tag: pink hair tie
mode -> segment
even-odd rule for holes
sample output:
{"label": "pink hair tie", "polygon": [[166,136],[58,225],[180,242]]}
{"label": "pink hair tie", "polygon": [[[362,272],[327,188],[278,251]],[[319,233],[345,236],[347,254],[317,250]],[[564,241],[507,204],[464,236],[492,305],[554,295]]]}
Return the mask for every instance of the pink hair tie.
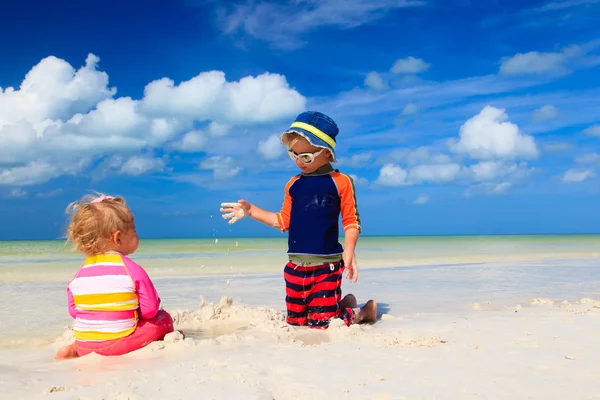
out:
{"label": "pink hair tie", "polygon": [[115,198],[116,197],[102,195],[101,196],[91,201],[91,203],[100,203],[106,200],[110,200]]}

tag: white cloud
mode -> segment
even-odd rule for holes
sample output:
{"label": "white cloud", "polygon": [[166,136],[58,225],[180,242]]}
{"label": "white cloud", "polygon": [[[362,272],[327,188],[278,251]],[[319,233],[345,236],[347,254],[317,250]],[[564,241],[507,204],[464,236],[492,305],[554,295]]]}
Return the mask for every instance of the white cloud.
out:
{"label": "white cloud", "polygon": [[200,169],[211,170],[213,171],[213,175],[215,179],[227,179],[232,177],[238,174],[243,168],[234,166],[232,157],[217,156],[213,156],[202,161],[199,167]]}
{"label": "white cloud", "polygon": [[514,185],[510,182],[502,182],[492,186],[490,192],[493,193],[505,193],[509,188],[513,186]]}
{"label": "white cloud", "polygon": [[220,137],[225,136],[229,133],[232,128],[232,126],[228,124],[224,124],[212,121],[209,125],[208,127],[208,131],[211,136]]}
{"label": "white cloud", "polygon": [[356,175],[352,174],[348,175],[351,177],[356,187],[357,186],[368,186],[369,184],[369,183],[368,179],[360,177]]}
{"label": "white cloud", "polygon": [[380,74],[376,72],[369,72],[365,78],[364,82],[365,86],[366,86],[374,90],[384,90],[388,88],[388,84]]}
{"label": "white cloud", "polygon": [[45,192],[40,192],[35,194],[35,197],[38,198],[49,198],[57,196],[63,193],[63,189],[57,188],[59,189],[55,189]]}
{"label": "white cloud", "polygon": [[191,153],[195,153],[201,151],[204,147],[206,143],[206,138],[203,133],[196,130],[192,130],[185,134],[179,141],[175,142],[171,145],[171,148],[180,152]]}
{"label": "white cloud", "polygon": [[285,49],[297,48],[305,44],[302,36],[306,33],[324,27],[332,27],[340,29],[350,29],[373,22],[382,18],[391,10],[425,5],[425,1],[413,0],[374,0],[370,1],[356,0],[314,0],[302,1],[290,0],[281,2],[248,0],[244,3],[220,8],[219,19],[224,32],[231,35],[238,34],[243,37],[248,36],[271,43],[275,47]]}
{"label": "white cloud", "polygon": [[409,56],[409,57],[402,59],[397,60],[391,69],[391,72],[398,74],[418,74],[426,71],[430,68],[431,64],[427,63],[422,59]]}
{"label": "white cloud", "polygon": [[571,151],[575,149],[574,145],[570,143],[560,142],[555,142],[553,143],[547,143],[543,145],[542,146],[545,152],[562,152]]}
{"label": "white cloud", "polygon": [[470,165],[462,165],[452,161],[448,156],[440,154],[440,163],[428,163],[427,160],[432,160],[426,148],[422,148],[415,151],[406,153],[402,157],[404,162],[411,158],[414,163],[405,169],[395,164],[386,164],[381,170],[376,183],[385,186],[405,186],[409,185],[454,183],[468,186],[467,195],[471,196],[478,193],[491,194],[497,194],[504,193],[510,188],[525,181],[535,170],[522,161],[518,163],[504,160],[486,160]]}
{"label": "white cloud", "polygon": [[358,153],[353,155],[349,158],[340,158],[337,163],[340,165],[358,167],[364,167],[371,164],[373,160],[373,152],[365,152],[363,153]]}
{"label": "white cloud", "polygon": [[420,194],[413,202],[413,203],[419,205],[423,205],[429,202],[429,198],[427,195],[423,194]]}
{"label": "white cloud", "polygon": [[141,128],[148,129],[148,119],[139,113],[138,108],[138,102],[128,97],[124,97],[116,99],[106,99],[97,104],[95,109],[86,114],[76,114],[67,122],[73,130],[78,128],[82,131],[89,132],[89,136],[103,136],[109,133],[119,136],[128,136],[133,134]]}
{"label": "white cloud", "polygon": [[529,168],[526,162],[514,163],[502,161],[482,161],[478,163],[470,166],[466,170],[468,177],[475,182],[496,182],[505,181],[508,183],[515,183],[524,180],[534,169]]}
{"label": "white cloud", "polygon": [[586,154],[578,156],[575,159],[576,162],[582,164],[590,164],[599,163],[600,161],[600,154],[596,153],[588,153],[590,154]]}
{"label": "white cloud", "polygon": [[269,160],[273,160],[278,158],[284,153],[284,148],[280,140],[279,135],[271,135],[265,140],[259,142],[258,147],[259,152],[265,159]]}
{"label": "white cloud", "polygon": [[600,0],[568,0],[564,1],[551,2],[546,4],[540,7],[534,9],[531,11],[540,13],[552,11],[560,11],[571,8],[577,7],[583,5],[587,5],[600,3]]}
{"label": "white cloud", "polygon": [[437,183],[441,183],[454,181],[460,178],[462,174],[462,167],[457,163],[453,162],[448,155],[440,153],[430,153],[429,147],[423,146],[414,150],[404,149],[399,149],[393,150],[390,154],[390,158],[396,162],[406,163],[408,166],[406,184]]}
{"label": "white cloud", "polygon": [[0,128],[15,124],[20,120],[24,120],[34,124],[43,122],[48,119],[52,120],[64,118],[78,112],[85,112],[104,99],[112,97],[116,93],[116,89],[108,87],[108,74],[96,70],[99,58],[91,54],[87,57],[85,66],[77,70],[64,60],[52,56],[43,59],[29,71],[18,90],[11,87],[2,90],[0,87]]}
{"label": "white cloud", "polygon": [[145,89],[145,95],[141,105],[142,109],[150,115],[157,115],[191,119],[200,121],[207,120],[215,120],[220,123],[235,123],[240,124],[272,121],[300,113],[305,107],[306,99],[296,91],[289,86],[284,76],[277,74],[265,73],[256,77],[248,76],[236,82],[227,82],[224,73],[220,71],[204,72],[193,78],[176,86],[170,78],[163,78],[149,83]]}
{"label": "white cloud", "polygon": [[482,161],[469,167],[469,171],[472,173],[472,177],[474,181],[491,181],[500,179],[504,177],[510,173],[510,169],[516,167],[516,163],[507,168],[507,165],[502,161]]}
{"label": "white cloud", "polygon": [[567,58],[566,53],[544,53],[535,51],[531,51],[526,53],[519,53],[509,58],[503,60],[500,67],[500,73],[504,75],[545,74],[563,74],[569,72],[565,65]]}
{"label": "white cloud", "polygon": [[208,135],[215,137],[224,136],[236,125],[272,122],[295,116],[305,108],[306,98],[289,86],[284,76],[266,73],[256,77],[249,76],[235,82],[226,81],[224,73],[217,71],[206,72],[178,85],[166,77],[146,85],[144,98],[137,100],[127,97],[113,98],[117,90],[108,86],[108,74],[97,70],[99,59],[90,53],[84,66],[76,70],[63,60],[53,57],[44,58],[28,73],[18,89],[10,88],[0,89],[0,164],[0,185],[22,186],[39,184],[63,175],[82,173],[93,161],[115,171],[113,156],[130,159],[120,164],[123,173],[151,172],[165,168],[159,159],[131,158],[141,151],[165,148],[177,149],[181,151],[197,151],[204,146],[204,136],[191,128],[200,123],[206,123]]}
{"label": "white cloud", "polygon": [[449,143],[451,150],[457,153],[466,153],[476,159],[532,159],[538,157],[538,151],[533,137],[521,133],[518,126],[508,121],[508,116],[504,109],[486,106],[479,114],[471,118],[460,127],[460,140],[451,140]]}
{"label": "white cloud", "polygon": [[120,169],[123,165],[125,161],[124,156],[120,155],[115,155],[108,157],[101,162],[92,173],[92,180],[99,180],[104,178],[109,175],[118,174]]}
{"label": "white cloud", "polygon": [[407,178],[408,174],[406,170],[396,165],[392,164],[385,164],[382,168],[377,179],[377,183],[384,186],[402,186],[407,185]]}
{"label": "white cloud", "polygon": [[0,185],[27,186],[39,184],[67,173],[67,171],[59,168],[55,165],[44,162],[40,162],[34,161],[24,166],[7,168],[0,170]]}
{"label": "white cloud", "polygon": [[469,169],[472,173],[474,181],[485,181],[494,180],[505,176],[504,162],[500,161],[484,161],[477,164],[470,166]]}
{"label": "white cloud", "polygon": [[448,164],[418,165],[409,170],[408,177],[408,182],[412,183],[441,183],[454,181],[458,178],[461,172],[461,166],[455,163]]}
{"label": "white cloud", "polygon": [[137,176],[148,173],[153,172],[163,172],[166,166],[164,159],[145,156],[135,156],[130,158],[124,162],[120,169],[120,173],[131,176]]}
{"label": "white cloud", "polygon": [[579,183],[584,181],[594,176],[595,175],[594,171],[589,169],[585,170],[569,169],[564,174],[562,178],[562,183]]}
{"label": "white cloud", "polygon": [[119,174],[120,175],[137,176],[149,173],[166,171],[166,163],[164,159],[160,158],[156,158],[151,155],[140,155],[128,157],[121,155],[114,155],[104,160],[94,171],[93,178],[95,180],[101,179],[109,175]]}
{"label": "white cloud", "polygon": [[546,121],[557,118],[559,114],[557,108],[553,105],[545,105],[533,111],[532,118],[534,122],[541,122]]}
{"label": "white cloud", "polygon": [[499,71],[503,75],[537,75],[558,76],[571,73],[574,68],[589,68],[598,65],[599,61],[597,56],[589,53],[599,46],[597,40],[580,45],[574,45],[564,48],[560,51],[556,52],[546,52],[530,51],[526,53],[519,53],[511,57],[502,60]]}
{"label": "white cloud", "polygon": [[417,114],[419,110],[418,106],[413,103],[410,103],[406,105],[402,112],[402,115],[412,115]]}
{"label": "white cloud", "polygon": [[599,136],[600,138],[600,125],[594,125],[585,129],[583,132],[586,134],[594,136]]}
{"label": "white cloud", "polygon": [[397,162],[405,162],[410,165],[423,164],[447,164],[451,163],[451,159],[448,155],[441,153],[430,154],[430,149],[425,145],[414,150],[404,149],[397,149],[392,151],[390,155],[393,160]]}
{"label": "white cloud", "polygon": [[514,186],[514,183],[509,181],[504,181],[500,182],[484,182],[472,185],[465,191],[464,195],[467,197],[472,197],[479,194],[490,195],[501,195],[505,193]]}
{"label": "white cloud", "polygon": [[28,195],[28,193],[21,188],[16,188],[11,190],[10,190],[8,194],[7,193],[6,198],[26,198]]}
{"label": "white cloud", "polygon": [[[419,105],[422,110],[427,110],[427,118],[419,118],[419,129],[428,132],[428,137],[447,135],[448,127],[462,119],[475,114],[475,109],[479,110],[493,101],[498,102],[520,121],[525,121],[525,113],[529,113],[542,105],[553,104],[560,110],[560,118],[552,121],[552,129],[565,127],[578,124],[595,123],[593,105],[598,98],[600,90],[594,87],[584,87],[574,90],[560,89],[533,93],[527,88],[538,87],[551,81],[555,77],[538,75],[520,76],[501,76],[496,74],[439,82],[420,80],[407,84],[398,85],[397,89],[376,93],[366,90],[354,89],[342,92],[333,98],[317,101],[316,105],[323,109],[335,110],[338,119],[343,118],[357,124],[375,113],[381,115],[385,113],[399,115],[406,104],[411,102]],[[528,124],[528,134],[546,132],[549,127]],[[359,141],[370,143],[372,134],[349,138],[355,146]],[[398,134],[398,129],[389,129],[385,138],[393,140]],[[582,44],[581,47],[588,47],[592,49],[591,45]],[[394,79],[390,79],[390,83],[396,83]],[[412,132],[417,127],[410,126]]]}

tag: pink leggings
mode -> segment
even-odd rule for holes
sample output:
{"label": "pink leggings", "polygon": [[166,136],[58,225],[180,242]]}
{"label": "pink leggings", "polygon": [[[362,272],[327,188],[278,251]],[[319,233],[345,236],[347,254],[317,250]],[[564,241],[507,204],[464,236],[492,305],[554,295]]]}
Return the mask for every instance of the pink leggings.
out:
{"label": "pink leggings", "polygon": [[154,341],[162,340],[167,333],[174,332],[173,321],[170,315],[164,310],[159,310],[156,316],[149,320],[140,320],[134,332],[129,336],[109,341],[95,342],[89,342],[75,341],[75,348],[79,356],[83,356],[93,352],[105,356],[113,356],[122,355],[141,348]]}

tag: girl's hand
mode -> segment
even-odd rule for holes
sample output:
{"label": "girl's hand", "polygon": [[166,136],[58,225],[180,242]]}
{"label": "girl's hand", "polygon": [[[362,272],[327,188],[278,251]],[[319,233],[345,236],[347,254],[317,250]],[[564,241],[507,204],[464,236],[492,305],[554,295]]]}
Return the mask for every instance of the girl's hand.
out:
{"label": "girl's hand", "polygon": [[344,264],[346,269],[346,273],[345,274],[347,279],[352,283],[356,283],[358,279],[358,270],[357,266],[356,257],[354,253],[349,254],[349,253],[344,252],[343,255]]}
{"label": "girl's hand", "polygon": [[220,211],[224,213],[222,216],[223,219],[230,219],[229,224],[232,224],[250,214],[251,204],[244,200],[240,200],[236,203],[221,203],[221,207]]}

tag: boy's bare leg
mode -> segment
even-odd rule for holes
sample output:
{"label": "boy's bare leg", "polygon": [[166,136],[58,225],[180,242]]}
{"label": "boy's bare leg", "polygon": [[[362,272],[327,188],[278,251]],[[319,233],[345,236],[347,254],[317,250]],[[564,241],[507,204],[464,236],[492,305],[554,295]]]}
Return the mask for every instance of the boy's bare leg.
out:
{"label": "boy's bare leg", "polygon": [[377,303],[373,300],[369,300],[363,307],[359,309],[355,316],[354,323],[363,324],[371,324],[376,322],[377,316]]}
{"label": "boy's bare leg", "polygon": [[55,356],[56,361],[57,360],[62,360],[74,358],[79,357],[76,351],[74,343],[73,344],[66,346],[61,347],[57,352]]}
{"label": "boy's bare leg", "polygon": [[356,297],[352,294],[348,294],[340,301],[339,306],[341,309],[350,308],[357,308],[357,301]]}

